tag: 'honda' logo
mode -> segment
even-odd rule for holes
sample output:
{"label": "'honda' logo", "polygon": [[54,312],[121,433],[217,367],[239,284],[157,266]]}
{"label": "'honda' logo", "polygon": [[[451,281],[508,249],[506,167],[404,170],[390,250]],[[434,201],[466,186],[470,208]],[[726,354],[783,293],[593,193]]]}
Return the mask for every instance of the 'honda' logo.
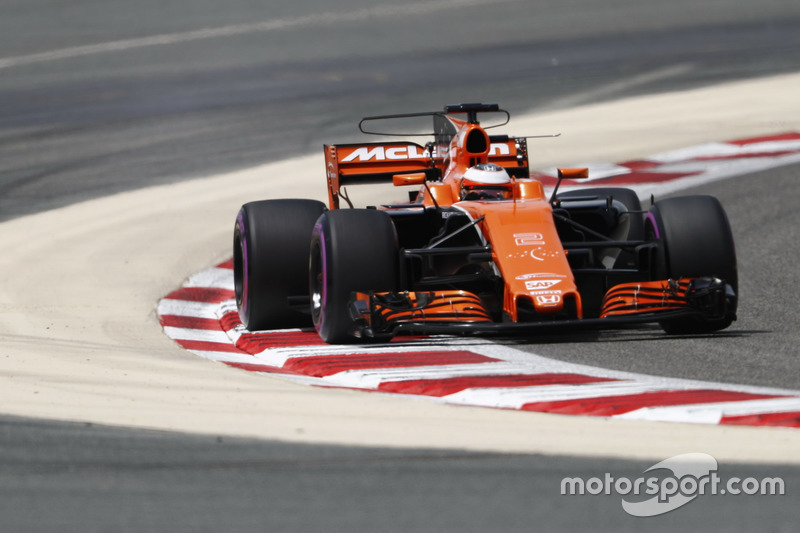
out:
{"label": "'honda' logo", "polygon": [[537,295],[536,298],[536,302],[541,306],[555,306],[561,303],[561,295]]}

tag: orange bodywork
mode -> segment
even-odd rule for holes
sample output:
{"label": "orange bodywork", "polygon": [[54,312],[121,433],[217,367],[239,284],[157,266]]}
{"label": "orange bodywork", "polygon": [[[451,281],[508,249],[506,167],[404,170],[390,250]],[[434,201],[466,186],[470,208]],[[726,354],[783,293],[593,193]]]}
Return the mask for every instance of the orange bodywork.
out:
{"label": "orange bodywork", "polygon": [[686,308],[688,304],[688,298],[691,288],[691,279],[682,279],[677,281],[667,280],[619,284],[611,288],[604,297],[600,318],[640,314],[644,312],[666,311]]}
{"label": "orange bodywork", "polygon": [[492,247],[493,262],[505,281],[503,308],[510,320],[516,322],[518,318],[518,307],[523,299],[528,303],[542,316],[562,312],[565,302],[572,300],[575,305],[578,318],[582,317],[581,300],[564,250],[552,220],[552,207],[543,197],[535,199],[515,199],[505,202],[462,202],[457,205],[468,212],[473,219],[484,218],[477,226]]}
{"label": "orange bodywork", "polygon": [[[504,279],[503,313],[507,320],[517,322],[521,304],[543,316],[558,314],[569,304],[571,318],[582,318],[583,312],[580,294],[554,223],[552,209],[540,181],[529,178],[526,139],[507,137],[491,138],[480,125],[447,116],[455,131],[448,143],[421,145],[408,142],[374,143],[351,145],[325,145],[325,151],[330,209],[339,209],[340,188],[346,184],[392,182],[397,185],[424,184],[415,203],[408,205],[420,207],[453,207],[468,215],[482,238],[491,248],[492,267]],[[510,200],[465,201],[460,200],[462,181],[467,170],[480,163],[493,163],[502,167],[513,177],[509,185]],[[463,317],[453,314],[449,320],[476,320],[467,315]],[[408,314],[418,320],[422,314]]]}
{"label": "orange bodywork", "polygon": [[362,319],[371,320],[370,314],[374,313],[386,324],[395,324],[402,321],[449,321],[490,322],[491,319],[479,297],[466,291],[451,290],[449,291],[409,292],[396,294],[390,293],[378,293],[372,294],[356,293],[356,300],[363,304],[359,307],[365,310]]}

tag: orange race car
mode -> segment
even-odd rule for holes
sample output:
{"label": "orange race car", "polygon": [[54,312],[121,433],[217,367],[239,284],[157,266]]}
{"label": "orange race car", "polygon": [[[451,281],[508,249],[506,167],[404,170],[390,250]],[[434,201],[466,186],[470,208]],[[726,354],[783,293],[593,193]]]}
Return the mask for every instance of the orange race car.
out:
{"label": "orange race car", "polygon": [[[410,127],[394,136],[432,134],[433,140],[424,145],[403,141],[324,146],[329,204],[305,199],[267,200],[247,203],[241,208],[235,224],[233,257],[236,300],[243,326],[251,330],[314,326],[324,342],[335,343],[388,339],[399,333],[512,334],[571,328],[600,328],[657,321],[668,333],[707,333],[728,327],[737,315],[737,270],[734,243],[727,217],[716,197],[688,196],[660,200],[644,211],[635,192],[624,188],[587,188],[558,193],[561,181],[587,179],[587,168],[560,169],[556,188],[547,195],[540,180],[530,178],[526,137],[488,134],[487,128],[508,124],[509,114],[494,104],[459,104],[437,112],[367,117],[358,124],[363,133],[388,134],[383,128],[389,122]],[[377,182],[416,187],[407,202],[354,209],[343,186]]]}

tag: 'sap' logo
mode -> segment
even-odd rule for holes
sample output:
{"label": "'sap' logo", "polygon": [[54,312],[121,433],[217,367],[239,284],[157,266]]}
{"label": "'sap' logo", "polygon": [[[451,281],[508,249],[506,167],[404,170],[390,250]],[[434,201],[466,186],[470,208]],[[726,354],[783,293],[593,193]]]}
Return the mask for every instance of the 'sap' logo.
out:
{"label": "'sap' logo", "polygon": [[524,282],[527,290],[545,290],[550,288],[559,283],[562,280],[552,280],[547,279],[543,280],[533,280]]}

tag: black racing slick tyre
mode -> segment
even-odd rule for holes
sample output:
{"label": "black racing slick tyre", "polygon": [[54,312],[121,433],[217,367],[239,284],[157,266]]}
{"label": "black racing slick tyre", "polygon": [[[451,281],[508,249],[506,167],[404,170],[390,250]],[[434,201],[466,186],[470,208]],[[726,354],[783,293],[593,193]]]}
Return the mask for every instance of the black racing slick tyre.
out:
{"label": "black racing slick tyre", "polygon": [[[728,218],[720,202],[712,196],[697,195],[671,198],[656,202],[650,209],[646,218],[646,231],[649,238],[658,241],[653,268],[653,279],[669,279],[708,277],[719,278],[729,285],[734,294],[738,296],[738,273],[734,241]],[[681,318],[661,322],[662,329],[671,334],[706,333],[723,329],[729,326],[736,317],[736,297],[730,299],[725,316],[714,320],[702,318]]]}
{"label": "black racing slick tyre", "polygon": [[331,210],[321,216],[314,227],[311,239],[309,282],[313,323],[320,337],[327,343],[351,343],[359,339],[354,328],[356,323],[349,310],[349,303],[353,292],[384,292],[397,290],[399,273],[398,242],[395,227],[390,217],[384,212],[372,209]]}
{"label": "black racing slick tyre", "polygon": [[322,202],[302,199],[252,201],[242,206],[236,219],[233,243],[234,288],[239,315],[243,325],[250,331],[311,326],[308,310],[308,283],[309,243],[315,222],[326,209]]}

